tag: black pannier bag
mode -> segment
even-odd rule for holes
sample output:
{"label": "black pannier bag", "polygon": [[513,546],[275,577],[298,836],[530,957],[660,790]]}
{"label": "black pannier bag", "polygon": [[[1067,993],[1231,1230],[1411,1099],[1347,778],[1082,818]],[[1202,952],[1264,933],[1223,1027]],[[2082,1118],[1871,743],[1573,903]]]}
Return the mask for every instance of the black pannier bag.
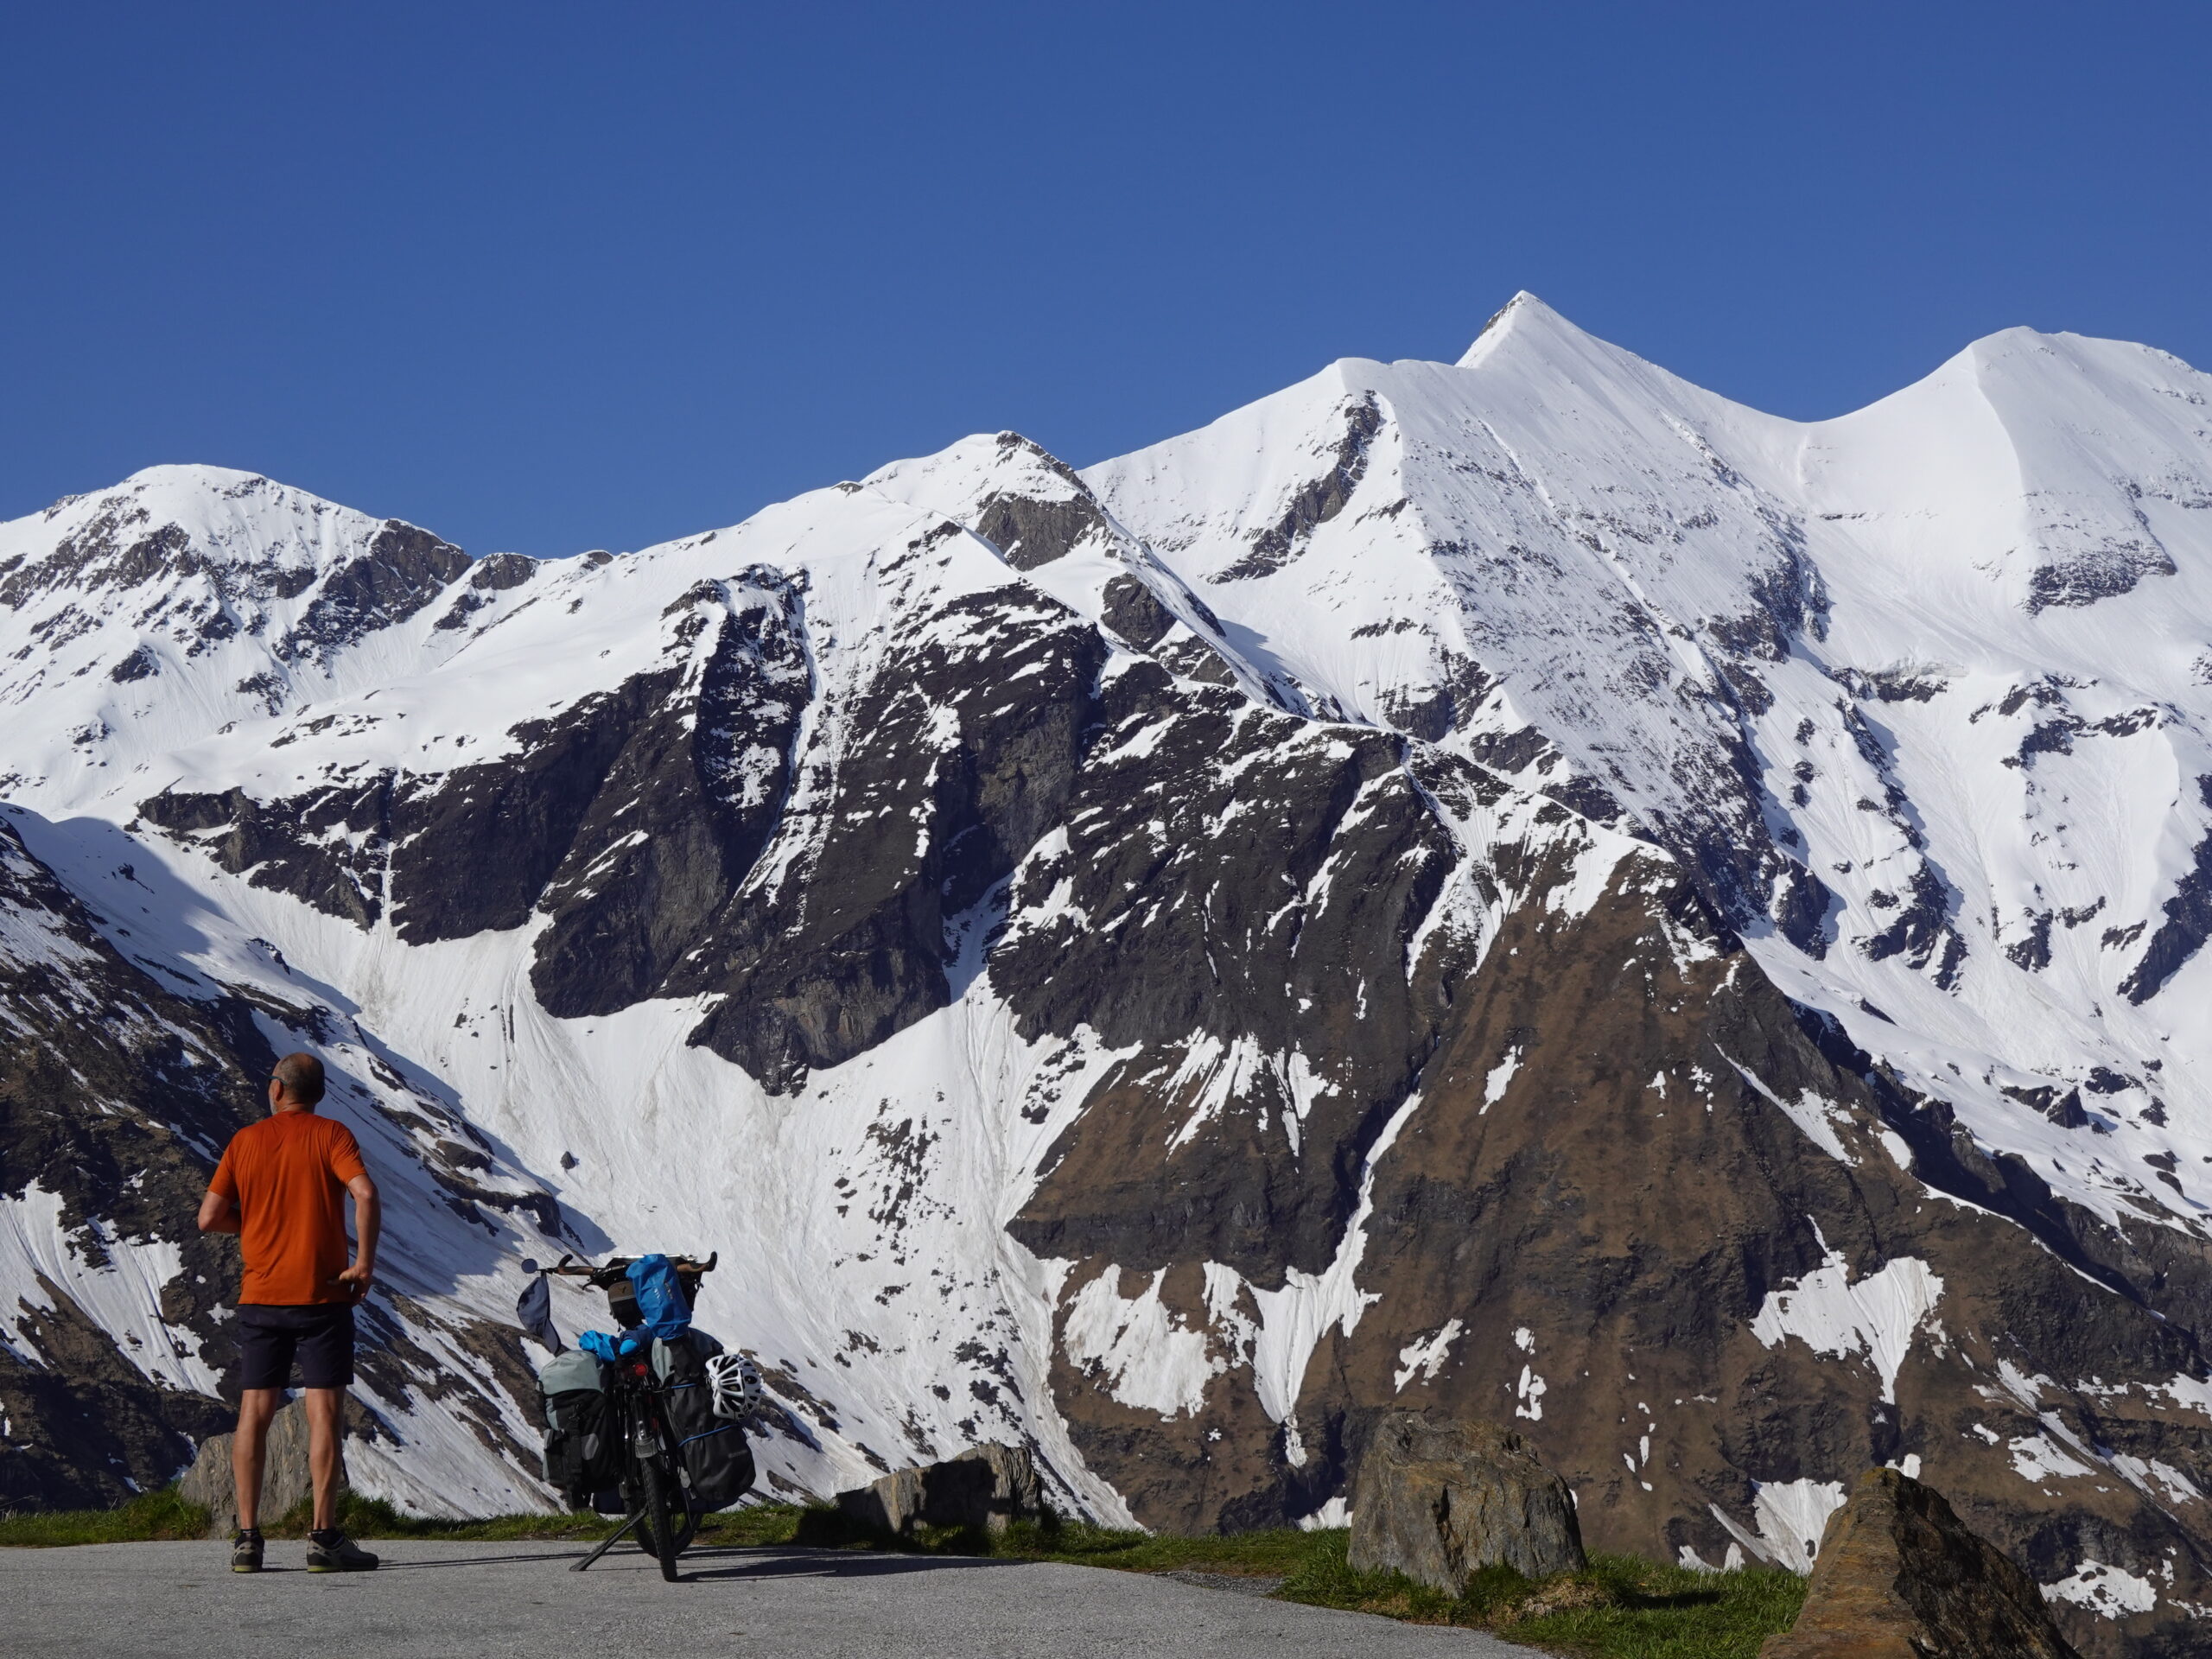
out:
{"label": "black pannier bag", "polygon": [[612,1436],[603,1363],[588,1352],[574,1351],[554,1357],[537,1374],[546,1427],[543,1452],[545,1477],[574,1510],[593,1508],[599,1495],[617,1486],[621,1476],[623,1454]]}
{"label": "black pannier bag", "polygon": [[742,1421],[715,1415],[706,1370],[706,1360],[723,1351],[719,1341],[695,1328],[671,1342],[657,1340],[652,1344],[653,1375],[664,1385],[668,1420],[679,1444],[681,1475],[693,1513],[702,1514],[728,1507],[752,1488],[756,1471]]}

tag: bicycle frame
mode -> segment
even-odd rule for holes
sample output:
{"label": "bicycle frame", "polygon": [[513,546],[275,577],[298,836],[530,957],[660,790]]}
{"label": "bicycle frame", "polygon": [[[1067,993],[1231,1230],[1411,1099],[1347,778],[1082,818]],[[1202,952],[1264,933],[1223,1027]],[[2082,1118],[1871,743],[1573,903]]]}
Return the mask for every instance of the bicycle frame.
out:
{"label": "bicycle frame", "polygon": [[[680,1464],[661,1402],[661,1393],[644,1360],[630,1360],[620,1366],[610,1397],[613,1420],[611,1428],[625,1448],[632,1478],[621,1482],[626,1502],[632,1505],[622,1525],[570,1570],[582,1573],[621,1539],[641,1526],[667,1525],[678,1538],[677,1552],[688,1545],[696,1529],[680,1477]],[[652,1514],[651,1497],[657,1485],[669,1512],[664,1522]],[[651,1463],[650,1475],[639,1466]]]}
{"label": "bicycle frame", "polygon": [[[569,1569],[584,1572],[625,1536],[647,1527],[652,1541],[647,1551],[658,1556],[664,1579],[675,1580],[674,1559],[696,1536],[696,1521],[684,1483],[677,1443],[667,1418],[661,1385],[653,1379],[647,1350],[617,1363],[608,1395],[613,1433],[626,1450],[630,1477],[620,1483],[629,1513],[620,1528]],[[551,1272],[587,1279],[596,1287],[609,1291],[621,1281],[630,1259],[616,1257],[600,1268],[570,1264],[573,1258],[565,1255]],[[676,1266],[693,1299],[700,1279],[715,1267],[718,1255],[702,1263],[677,1257]]]}

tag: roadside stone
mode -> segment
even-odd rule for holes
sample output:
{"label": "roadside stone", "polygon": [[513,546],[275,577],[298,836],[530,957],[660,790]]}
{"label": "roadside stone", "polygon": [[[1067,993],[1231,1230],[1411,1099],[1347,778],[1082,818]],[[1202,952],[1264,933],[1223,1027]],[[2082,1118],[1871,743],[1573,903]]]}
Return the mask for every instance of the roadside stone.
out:
{"label": "roadside stone", "polygon": [[864,1487],[837,1493],[836,1503],[850,1520],[870,1530],[897,1535],[909,1533],[916,1523],[1001,1532],[1014,1519],[1039,1517],[1044,1512],[1041,1488],[1027,1449],[993,1443],[977,1446],[935,1465],[893,1471]]}
{"label": "roadside stone", "polygon": [[918,1467],[896,1471],[863,1487],[839,1491],[834,1501],[847,1518],[867,1531],[905,1535],[920,1517],[923,1503],[923,1470]]}
{"label": "roadside stone", "polygon": [[1758,1650],[1763,1659],[2079,1659],[2053,1625],[2037,1586],[2017,1564],[1965,1526],[1940,1492],[1886,1467],[1864,1474],[1848,1501],[1827,1522],[1803,1606],[1790,1632],[1770,1637]]}
{"label": "roadside stone", "polygon": [[1399,1410],[1380,1419],[1360,1464],[1355,1485],[1349,1560],[1356,1571],[1395,1570],[1445,1594],[1459,1595],[1473,1573],[1491,1563],[1510,1566],[1533,1580],[1581,1569],[1586,1565],[1572,1494],[1564,1479],[1541,1464],[1522,1436],[1493,1423]]}
{"label": "roadside stone", "polygon": [[[303,1402],[295,1398],[279,1409],[270,1424],[264,1457],[260,1518],[264,1529],[277,1522],[292,1507],[312,1494],[308,1426]],[[237,1497],[232,1462],[232,1433],[213,1435],[200,1444],[194,1461],[180,1481],[180,1497],[210,1511],[210,1537],[227,1538],[238,1526]],[[346,1484],[341,1437],[340,1476],[341,1489]]]}

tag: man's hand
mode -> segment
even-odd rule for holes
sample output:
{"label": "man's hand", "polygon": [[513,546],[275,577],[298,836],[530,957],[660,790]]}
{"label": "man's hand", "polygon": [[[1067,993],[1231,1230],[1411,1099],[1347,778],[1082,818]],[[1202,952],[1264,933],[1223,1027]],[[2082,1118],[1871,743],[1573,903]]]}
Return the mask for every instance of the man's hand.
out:
{"label": "man's hand", "polygon": [[356,1240],[354,1264],[339,1275],[337,1282],[346,1287],[356,1303],[366,1296],[373,1278],[373,1266],[380,1235],[380,1202],[373,1181],[365,1173],[350,1179],[346,1186],[353,1200]]}

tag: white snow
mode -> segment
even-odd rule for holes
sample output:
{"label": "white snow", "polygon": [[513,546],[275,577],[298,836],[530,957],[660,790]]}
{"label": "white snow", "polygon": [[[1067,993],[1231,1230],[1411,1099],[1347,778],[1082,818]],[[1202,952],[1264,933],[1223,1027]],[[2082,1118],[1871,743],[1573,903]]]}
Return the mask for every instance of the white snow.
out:
{"label": "white snow", "polygon": [[1448,1357],[1450,1348],[1465,1329],[1459,1319],[1452,1318],[1437,1331],[1401,1349],[1398,1357],[1402,1368],[1395,1375],[1394,1392],[1401,1392],[1417,1374],[1424,1382],[1434,1380]]}
{"label": "white snow", "polygon": [[1331,1498],[1319,1510],[1308,1516],[1300,1518],[1297,1523],[1300,1529],[1310,1531],[1347,1528],[1351,1525],[1351,1516],[1347,1500],[1342,1494]]}
{"label": "white snow", "polygon": [[2037,1484],[2047,1480],[2083,1478],[2094,1473],[2091,1468],[2070,1457],[2045,1433],[2015,1439],[2009,1443],[2012,1468],[2024,1478]]}
{"label": "white snow", "polygon": [[1376,1294],[1360,1291],[1355,1277],[1367,1245],[1366,1224],[1371,1214],[1374,1173],[1421,1103],[1420,1094],[1411,1094],[1392,1112],[1363,1161],[1357,1203],[1332,1262],[1319,1275],[1288,1268],[1280,1288],[1247,1287],[1261,1312],[1261,1325],[1254,1338],[1251,1356],[1255,1391],[1262,1407],[1275,1421],[1290,1423],[1313,1351],[1330,1329],[1340,1329],[1349,1337]]}
{"label": "white snow", "polygon": [[1157,1412],[1165,1421],[1200,1408],[1210,1381],[1227,1367],[1212,1357],[1205,1329],[1189,1326],[1162,1305],[1160,1293],[1166,1269],[1158,1269],[1133,1298],[1124,1299],[1120,1293],[1122,1268],[1112,1265],[1084,1286],[1067,1305],[1062,1335],[1063,1350],[1079,1366],[1096,1368],[1103,1376],[1109,1393],[1122,1404]]}
{"label": "white snow", "polygon": [[1517,1048],[1509,1051],[1503,1058],[1486,1075],[1483,1100],[1478,1115],[1486,1114],[1490,1107],[1502,1100],[1511,1080],[1521,1063],[1522,1052]]}
{"label": "white snow", "polygon": [[2187,1474],[2159,1459],[2144,1459],[2128,1453],[2113,1454],[2108,1460],[2111,1466],[2139,1490],[2152,1495],[2154,1485],[2165,1503],[2176,1505],[2202,1500],[2204,1494]]}
{"label": "white snow", "polygon": [[1531,1366],[1523,1363],[1516,1389],[1516,1400],[1515,1416],[1540,1421],[1543,1414],[1541,1401],[1548,1388],[1546,1379],[1534,1371]]}
{"label": "white snow", "polygon": [[1788,1287],[1769,1292],[1752,1323],[1752,1332],[1764,1346],[1772,1348],[1789,1337],[1796,1337],[1818,1354],[1866,1357],[1882,1377],[1884,1401],[1894,1403],[1896,1382],[1916,1332],[1931,1315],[1943,1289],[1943,1281],[1917,1257],[1899,1256],[1853,1282],[1841,1252],[1828,1250],[1822,1266]]}
{"label": "white snow", "polygon": [[1821,1538],[1829,1516],[1847,1501],[1842,1484],[1803,1478],[1786,1483],[1755,1483],[1753,1528],[1745,1529],[1717,1505],[1709,1506],[1710,1511],[1742,1548],[1753,1557],[1803,1575],[1810,1573],[1818,1554]]}
{"label": "white snow", "polygon": [[201,1357],[197,1338],[163,1322],[160,1310],[162,1290],[181,1273],[181,1252],[171,1242],[124,1239],[95,1218],[66,1228],[63,1199],[33,1182],[14,1200],[0,1196],[0,1343],[21,1362],[42,1366],[46,1362],[23,1329],[29,1314],[56,1312],[55,1294],[67,1298],[92,1324],[109,1332],[125,1357],[149,1379],[165,1387],[213,1395],[217,1390],[218,1376]]}
{"label": "white snow", "polygon": [[[2212,773],[2212,378],[2145,346],[2015,329],[1974,344],[1923,381],[1852,416],[1801,424],[1733,405],[1588,335],[1523,294],[1455,365],[1349,360],[1202,429],[1084,473],[1122,528],[1142,538],[1314,705],[1380,725],[1451,683],[1453,664],[1471,658],[1498,682],[1478,709],[1460,711],[1447,745],[1534,729],[1573,775],[1601,784],[1649,834],[1710,824],[1742,741],[1764,769],[1764,814],[1798,839],[1777,843],[1836,895],[1834,944],[1816,957],[1758,927],[1751,949],[1787,992],[1840,1019],[1854,1041],[1951,1106],[1986,1151],[2018,1154],[2058,1191],[2107,1218],[2191,1224],[2210,1201],[2212,1031],[2186,1014],[2212,988],[2202,954],[2139,1004],[2126,989],[2212,820],[2193,780]],[[1350,501],[1266,570],[1251,567],[1254,541],[1336,454],[1363,399],[1382,420]],[[1784,657],[1734,657],[1773,703],[1752,716],[1711,690],[1741,620],[1764,626],[1765,595],[1794,593],[1811,607]],[[2078,1086],[2095,1066],[2142,1085],[2114,1097],[2094,1153],[2004,1090]],[[1877,944],[1907,904],[1923,857],[1941,887],[1939,920],[1964,946],[1948,987],[1935,981],[1943,954]],[[1834,1107],[1814,1099],[1780,1103],[1816,1141],[1843,1158]],[[2140,1160],[2174,1153],[2179,1193]],[[2141,1119],[2155,1094],[2168,1122]]]}
{"label": "white snow", "polygon": [[2155,1588],[2149,1580],[2090,1559],[2084,1559],[2069,1578],[2039,1586],[2046,1601],[2064,1601],[2085,1608],[2104,1618],[2115,1620],[2152,1611],[2158,1601]]}
{"label": "white snow", "polygon": [[1848,1113],[1807,1090],[1794,1102],[1784,1100],[1749,1069],[1731,1058],[1729,1063],[1749,1086],[1787,1115],[1806,1135],[1831,1156],[1846,1164],[1855,1164],[1858,1160],[1846,1149],[1837,1131],[1838,1122],[1849,1123]]}

